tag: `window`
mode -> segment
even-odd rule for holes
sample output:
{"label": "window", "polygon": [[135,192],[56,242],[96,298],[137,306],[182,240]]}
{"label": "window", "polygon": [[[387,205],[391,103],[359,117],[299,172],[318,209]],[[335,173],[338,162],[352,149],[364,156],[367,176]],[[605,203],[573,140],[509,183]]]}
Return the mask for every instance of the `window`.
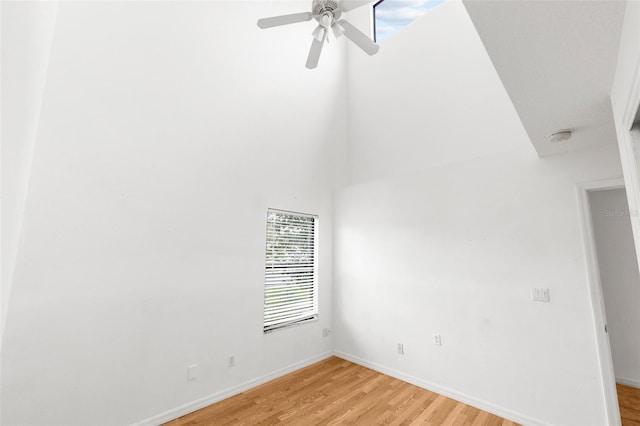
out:
{"label": "window", "polygon": [[446,0],[381,0],[373,5],[374,39],[377,42],[385,40],[395,33],[409,24],[429,10],[441,4]]}
{"label": "window", "polygon": [[273,330],[316,319],[318,314],[316,277],[317,273],[317,216],[269,209],[267,214],[265,284],[264,291],[264,320],[263,329],[265,333]]}

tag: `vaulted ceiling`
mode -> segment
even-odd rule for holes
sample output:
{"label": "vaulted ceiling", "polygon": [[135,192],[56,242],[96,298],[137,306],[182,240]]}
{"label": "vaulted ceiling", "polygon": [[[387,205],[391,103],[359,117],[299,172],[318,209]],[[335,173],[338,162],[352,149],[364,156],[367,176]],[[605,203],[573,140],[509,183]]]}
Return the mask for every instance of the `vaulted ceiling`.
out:
{"label": "vaulted ceiling", "polygon": [[[513,0],[507,1],[463,0],[468,12],[538,154],[542,157],[597,145],[617,143],[609,95],[616,66],[619,40],[626,2],[622,0],[592,1],[545,1]],[[561,143],[550,143],[545,136],[566,129],[574,131],[572,139]]]}

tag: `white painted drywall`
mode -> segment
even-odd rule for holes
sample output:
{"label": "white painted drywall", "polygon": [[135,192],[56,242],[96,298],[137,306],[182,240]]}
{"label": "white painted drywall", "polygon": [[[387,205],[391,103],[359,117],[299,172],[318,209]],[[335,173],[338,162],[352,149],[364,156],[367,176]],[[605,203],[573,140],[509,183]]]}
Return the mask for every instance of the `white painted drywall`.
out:
{"label": "white painted drywall", "polygon": [[[602,387],[575,192],[575,183],[621,176],[619,156],[614,144],[541,160],[536,155],[461,3],[446,2],[383,43],[378,56],[370,58],[351,48],[349,52],[350,162],[352,185],[337,192],[334,210],[334,344],[339,352],[482,406],[525,424],[598,425],[606,423]],[[530,292],[532,287],[550,288],[551,303],[531,302]],[[442,346],[433,346],[433,332],[442,335]],[[396,343],[403,343],[405,355],[397,355]]]}
{"label": "white painted drywall", "polygon": [[640,38],[640,2],[636,1],[627,1],[626,6],[619,48],[617,65],[611,92],[612,103],[614,112],[619,119],[623,113],[627,100],[632,94],[628,92],[632,87],[634,83],[636,68],[640,60],[640,45],[638,41]]}
{"label": "white painted drywall", "polygon": [[[462,3],[455,1],[448,1],[433,9],[382,43],[378,54],[371,57],[349,44],[349,135],[350,178],[353,183],[399,173],[419,170],[429,166],[472,159],[508,151],[520,147],[534,149],[529,141],[513,106]],[[365,31],[370,25],[370,8],[365,7],[351,12],[349,19]]]}
{"label": "white painted drywall", "polygon": [[[313,23],[260,31],[255,24],[259,17],[300,11],[300,2],[60,2],[34,158],[2,361],[2,425],[123,425],[142,420],[330,351],[332,338],[322,338],[322,328],[332,326],[332,190],[342,170],[340,153],[346,136],[344,43],[333,43],[326,48],[315,72],[304,69]],[[262,299],[266,211],[269,206],[320,215],[319,321],[266,335],[262,334]],[[199,379],[187,383],[187,365],[198,364]],[[234,354],[236,367],[227,368],[227,355]]]}
{"label": "white painted drywall", "polygon": [[[334,229],[335,282],[334,339],[336,349],[487,404],[518,415],[528,423],[600,425],[605,423],[599,368],[575,196],[575,182],[611,177],[620,173],[618,154],[613,146],[540,161],[527,150],[438,167],[393,178],[352,186],[339,192],[335,200]],[[550,288],[551,304],[530,301],[530,291],[534,287]],[[432,333],[442,334],[442,347],[432,345]],[[398,342],[404,343],[404,357],[395,353]]]}
{"label": "white painted drywall", "polygon": [[[511,98],[540,157],[562,154],[569,151],[607,143],[617,143],[609,96],[616,65],[617,51],[625,8],[625,0],[519,1],[468,0],[464,3]],[[549,142],[546,136],[563,129],[572,129],[572,138],[561,144]]]}
{"label": "white painted drywall", "polygon": [[4,1],[0,3],[1,13],[1,47],[0,51],[2,64],[1,83],[2,122],[0,133],[2,144],[1,182],[2,202],[1,222],[2,236],[0,279],[1,322],[2,336],[5,329],[13,274],[18,248],[33,152],[38,126],[40,108],[45,87],[46,73],[57,8],[57,1],[32,1],[26,2]]}
{"label": "white painted drywall", "polygon": [[628,206],[624,188],[607,190],[589,191],[589,200],[606,313],[609,337],[616,377],[620,383],[633,384],[640,387],[640,335],[637,331],[640,327],[640,275],[638,271]]}
{"label": "white painted drywall", "polygon": [[638,212],[640,205],[640,165],[635,160],[633,142],[629,132],[640,103],[640,1],[627,1],[619,46],[617,66],[611,92],[611,100],[624,176],[628,202],[630,211],[636,251],[640,250],[640,216]]}

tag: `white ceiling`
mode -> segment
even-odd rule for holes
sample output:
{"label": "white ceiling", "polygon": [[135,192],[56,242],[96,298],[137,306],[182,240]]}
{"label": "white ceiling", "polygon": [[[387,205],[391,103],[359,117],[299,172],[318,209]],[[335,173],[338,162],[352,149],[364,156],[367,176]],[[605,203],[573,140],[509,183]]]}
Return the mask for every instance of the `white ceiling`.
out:
{"label": "white ceiling", "polygon": [[[614,74],[625,5],[624,0],[559,0],[551,1],[529,0],[490,1],[484,0],[463,0],[468,12],[537,152],[542,157],[591,146],[617,142],[609,97]],[[574,133],[570,141],[554,144],[546,140],[547,134],[570,128]]]}

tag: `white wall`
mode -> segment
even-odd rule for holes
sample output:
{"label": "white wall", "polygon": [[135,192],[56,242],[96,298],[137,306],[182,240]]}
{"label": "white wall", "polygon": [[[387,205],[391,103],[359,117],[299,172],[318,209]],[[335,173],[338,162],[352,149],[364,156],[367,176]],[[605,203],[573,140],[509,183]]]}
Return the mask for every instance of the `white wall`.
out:
{"label": "white wall", "polygon": [[2,63],[1,84],[2,121],[0,137],[2,141],[1,151],[1,181],[2,205],[1,218],[2,240],[0,267],[1,334],[4,334],[13,274],[18,248],[29,179],[32,156],[37,132],[41,105],[57,7],[57,1],[39,2],[35,1],[25,2],[4,1],[0,3],[1,15],[1,59]]}
{"label": "white wall", "polygon": [[[384,44],[375,58],[349,48],[347,76],[341,41],[327,46],[316,72],[304,70],[312,23],[260,32],[254,24],[258,17],[300,11],[301,2],[63,3],[59,7],[32,170],[2,363],[2,424],[129,424],[330,351],[332,340],[321,338],[321,328],[331,325],[333,299],[336,325],[335,346],[342,351],[520,414],[554,423],[597,424],[604,418],[573,187],[576,182],[620,175],[617,153],[612,146],[539,161],[462,5],[450,1]],[[320,322],[263,336],[260,328],[266,207],[318,213],[321,221]],[[352,186],[337,193],[335,210],[332,191],[344,178],[344,143],[348,134]],[[534,304],[527,299],[532,285],[552,288],[552,304]],[[186,365],[200,364],[200,380],[186,382]],[[442,333],[443,347],[431,346],[431,332]],[[339,291],[334,297],[331,275],[333,258]],[[238,366],[228,370],[225,356],[234,353]],[[406,344],[403,359],[394,354],[397,341]],[[332,238],[338,237],[337,251],[332,253]],[[338,218],[332,234],[332,211]]]}
{"label": "white wall", "polygon": [[[328,45],[315,72],[304,69],[313,23],[262,31],[255,24],[259,17],[300,11],[300,2],[62,2],[59,7],[38,134],[2,362],[2,425],[64,424],[69,425],[130,424],[325,353],[332,348],[331,339],[322,338],[321,328],[332,326],[332,189],[343,172],[339,156],[346,135],[343,42]],[[320,321],[265,335],[261,332],[265,219],[268,206],[320,215]],[[199,364],[199,380],[187,382],[187,365]],[[226,368],[228,354],[236,355],[236,368]]]}
{"label": "white wall", "polygon": [[588,192],[598,260],[607,318],[608,331],[616,377],[619,382],[640,387],[640,334],[638,330],[640,323],[640,281],[628,207],[624,189],[601,190]]}
{"label": "white wall", "polygon": [[618,61],[614,80],[611,95],[614,113],[620,120],[625,111],[627,99],[634,94],[629,92],[633,85],[637,83],[635,74],[640,60],[640,46],[637,41],[640,39],[640,2],[633,0],[626,2],[626,6],[618,54]]}
{"label": "white wall", "polygon": [[611,92],[611,100],[623,170],[628,201],[630,210],[636,250],[640,250],[640,216],[638,212],[640,205],[640,165],[635,160],[633,142],[629,132],[640,104],[640,42],[640,1],[628,0],[626,4],[624,20],[621,35],[617,66]]}
{"label": "white wall", "polygon": [[[382,43],[378,54],[370,57],[350,45],[349,52],[349,169],[351,182],[359,182],[397,173],[419,170],[431,166],[487,156],[523,147],[535,151],[528,139],[515,110],[462,3],[454,0],[449,0],[415,21]],[[364,7],[353,12],[349,19],[364,30],[369,24],[371,8]]]}
{"label": "white wall", "polygon": [[[356,185],[339,192],[335,208],[335,269],[334,339],[336,350],[396,371],[438,390],[443,389],[500,409],[500,413],[515,420],[531,423],[600,425],[605,423],[600,377],[575,195],[575,182],[609,178],[620,173],[616,149],[609,147],[542,161],[523,151],[426,170],[391,179]],[[531,302],[530,289],[535,287],[550,288],[550,304]],[[443,346],[432,346],[432,333],[441,333]],[[396,343],[404,343],[405,356],[396,355]]]}
{"label": "white wall", "polygon": [[[614,140],[605,146],[541,160],[536,155],[461,3],[448,1],[382,44],[379,55],[371,59],[349,49],[350,139],[349,148],[352,185],[337,192],[334,210],[334,344],[340,354],[526,424],[599,425],[606,423],[602,387],[581,236],[575,186],[578,182],[616,177],[622,173]],[[530,293],[532,287],[550,288],[551,303],[531,302]],[[433,333],[441,333],[443,346],[432,345]],[[403,343],[405,355],[397,355],[396,343]]]}

